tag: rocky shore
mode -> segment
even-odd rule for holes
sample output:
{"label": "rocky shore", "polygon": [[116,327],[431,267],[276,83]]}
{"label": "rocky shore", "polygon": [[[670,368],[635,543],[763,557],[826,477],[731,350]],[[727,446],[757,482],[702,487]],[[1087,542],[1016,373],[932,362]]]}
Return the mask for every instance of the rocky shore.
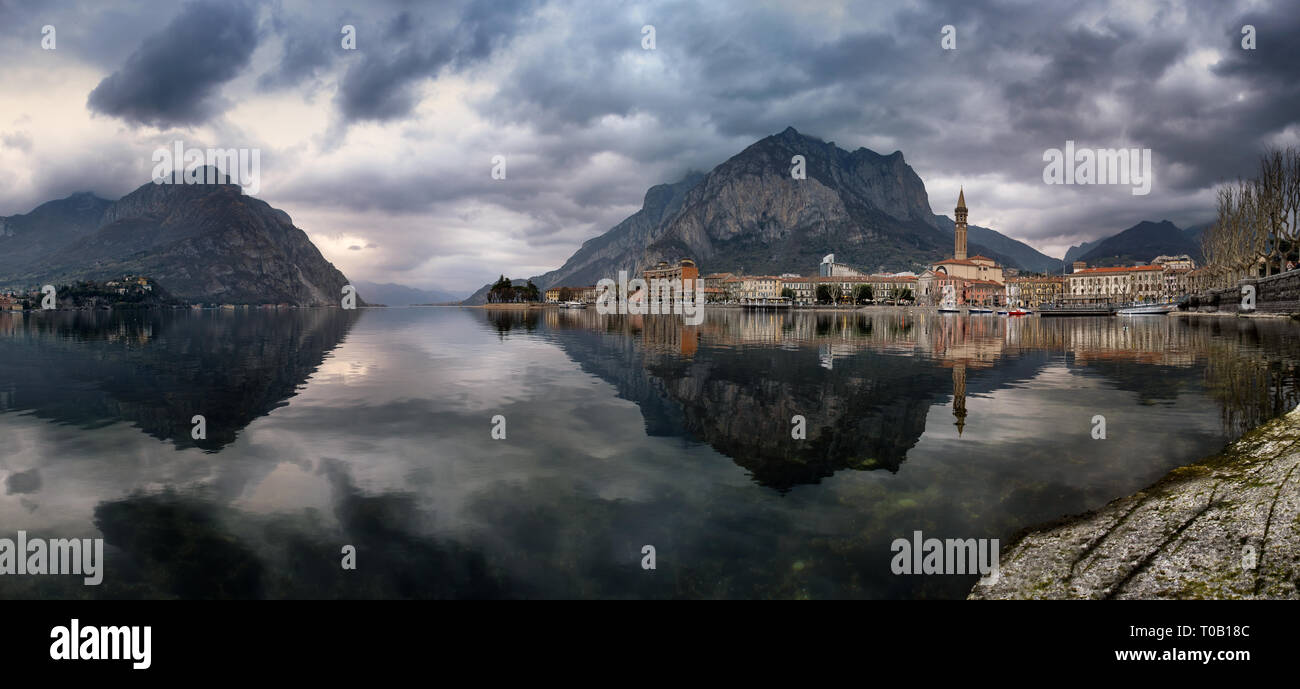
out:
{"label": "rocky shore", "polygon": [[1068,518],[1025,532],[1003,548],[998,577],[986,577],[971,590],[969,599],[1078,598],[1083,599],[1300,598],[1300,412],[1299,408],[1250,432],[1215,456],[1171,472],[1151,487],[1087,514]]}

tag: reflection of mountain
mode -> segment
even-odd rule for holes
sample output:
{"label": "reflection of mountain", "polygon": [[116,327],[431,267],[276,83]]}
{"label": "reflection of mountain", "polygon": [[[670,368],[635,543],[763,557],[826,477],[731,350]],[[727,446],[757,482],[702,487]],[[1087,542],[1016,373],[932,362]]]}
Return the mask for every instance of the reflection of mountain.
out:
{"label": "reflection of mountain", "polygon": [[[44,314],[0,314],[0,412],[29,410],[37,417],[90,427],[128,420],[153,437],[183,446],[219,451],[254,419],[283,404],[344,338],[359,312],[330,309],[287,311],[231,311],[55,312]],[[193,415],[205,416],[207,439],[191,440]]]}
{"label": "reflection of mountain", "polygon": [[[722,311],[697,329],[671,317],[632,317],[610,320],[602,331],[581,327],[587,316],[549,311],[551,334],[582,368],[614,384],[622,396],[640,405],[649,435],[682,435],[704,442],[750,471],[757,482],[780,489],[817,481],[845,468],[896,470],[923,433],[930,406],[952,399],[954,374],[928,357],[905,356],[911,349],[891,351],[889,346],[911,343],[927,326],[886,314],[803,314],[770,331],[771,316]],[[728,346],[753,338],[779,337],[784,328],[802,333],[802,344],[786,348]],[[979,374],[1005,383],[1008,377],[1030,377],[1043,358]],[[792,438],[793,416],[806,418],[806,439]],[[826,357],[834,358],[833,369],[825,366]],[[700,339],[715,346],[697,346]]]}
{"label": "reflection of mountain", "polygon": [[[649,435],[682,436],[704,442],[752,472],[756,481],[780,489],[818,481],[842,469],[897,469],[924,432],[932,405],[947,404],[958,435],[986,420],[968,409],[968,397],[986,395],[1033,378],[1054,359],[1081,375],[1103,377],[1108,387],[1132,392],[1145,403],[1172,401],[1190,387],[1208,384],[1225,407],[1225,430],[1266,419],[1296,403],[1295,361],[1264,363],[1248,367],[1259,385],[1229,385],[1223,371],[1238,371],[1261,344],[1276,352],[1287,324],[1251,324],[1229,334],[1219,324],[1162,320],[1135,322],[1116,319],[1005,320],[890,311],[776,314],[714,309],[701,326],[685,326],[678,317],[602,317],[590,312],[490,313],[490,325],[502,333],[515,328],[537,330],[540,324],[583,369],[615,385],[621,396],[639,404]],[[790,432],[795,414],[807,419],[807,439],[794,440]],[[1231,348],[1214,344],[1226,334],[1237,340]],[[1194,373],[1209,360],[1204,377]],[[1012,412],[1034,416],[1032,408]]]}

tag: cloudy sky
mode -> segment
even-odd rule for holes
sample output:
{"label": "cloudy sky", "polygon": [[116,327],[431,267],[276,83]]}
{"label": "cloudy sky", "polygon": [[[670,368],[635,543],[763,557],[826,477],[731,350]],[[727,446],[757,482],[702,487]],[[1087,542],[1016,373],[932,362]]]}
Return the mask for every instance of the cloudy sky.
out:
{"label": "cloudy sky", "polygon": [[[1263,147],[1300,143],[1300,3],[1290,0],[1232,2],[918,0],[890,2],[718,0],[686,2],[500,0],[416,2],[198,2],[0,1],[0,215],[24,214],[43,201],[86,190],[115,199],[150,179],[153,151],[181,139],[187,146],[261,149],[260,197],[285,211],[350,278],[469,292],[502,272],[521,278],[557,267],[581,244],[637,210],[647,187],[714,166],[758,139],[790,126],[850,149],[864,146],[886,155],[898,149],[926,183],[934,211],[951,215],[958,186],[964,184],[972,223],[989,226],[1057,257],[1078,241],[1106,236],[1146,218],[1188,225],[1212,218],[1215,183],[1251,173]],[[1043,154],[1068,140],[1089,148],[1138,147],[1152,150],[1156,177],[1150,195],[1134,196],[1128,187],[1045,185]],[[1242,26],[1256,26],[1256,50],[1242,49]],[[506,156],[506,180],[490,177],[495,155]],[[941,48],[944,25],[955,27],[956,51]],[[356,50],[343,49],[343,25],[356,28]],[[643,49],[644,25],[654,26],[655,49]],[[55,49],[41,48],[46,25],[54,27]]]}

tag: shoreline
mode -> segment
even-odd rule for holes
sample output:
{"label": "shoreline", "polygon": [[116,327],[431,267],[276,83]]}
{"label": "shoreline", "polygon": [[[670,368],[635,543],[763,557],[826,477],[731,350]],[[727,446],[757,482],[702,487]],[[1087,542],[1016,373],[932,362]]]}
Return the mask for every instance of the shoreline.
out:
{"label": "shoreline", "polygon": [[1300,313],[1276,313],[1254,312],[1247,313],[1233,312],[1174,311],[1167,315],[1174,317],[1195,318],[1199,317],[1216,318],[1272,319],[1293,320],[1300,320]]}
{"label": "shoreline", "polygon": [[1300,411],[1299,407],[1250,431],[1215,455],[1173,470],[1148,488],[1081,515],[1069,516],[1019,532],[1002,550],[999,577],[975,584],[967,599],[1218,599],[1225,598],[1300,599]]}

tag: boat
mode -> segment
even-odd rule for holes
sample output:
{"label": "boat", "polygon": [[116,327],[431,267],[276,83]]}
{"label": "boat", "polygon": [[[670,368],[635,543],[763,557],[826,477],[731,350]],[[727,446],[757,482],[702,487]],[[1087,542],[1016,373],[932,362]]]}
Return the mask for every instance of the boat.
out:
{"label": "boat", "polygon": [[1012,316],[1023,316],[1030,315],[1032,312],[1019,307],[1011,308],[1007,313],[1007,315]]}
{"label": "boat", "polygon": [[983,308],[973,307],[969,309],[969,314],[992,314],[995,312],[992,310]]}
{"label": "boat", "polygon": [[1162,315],[1167,314],[1177,309],[1177,305],[1172,303],[1166,304],[1154,304],[1136,305],[1118,309],[1117,315]]}
{"label": "boat", "polygon": [[570,301],[562,303],[564,308],[575,309],[582,309],[586,308],[586,303],[579,301]]}

